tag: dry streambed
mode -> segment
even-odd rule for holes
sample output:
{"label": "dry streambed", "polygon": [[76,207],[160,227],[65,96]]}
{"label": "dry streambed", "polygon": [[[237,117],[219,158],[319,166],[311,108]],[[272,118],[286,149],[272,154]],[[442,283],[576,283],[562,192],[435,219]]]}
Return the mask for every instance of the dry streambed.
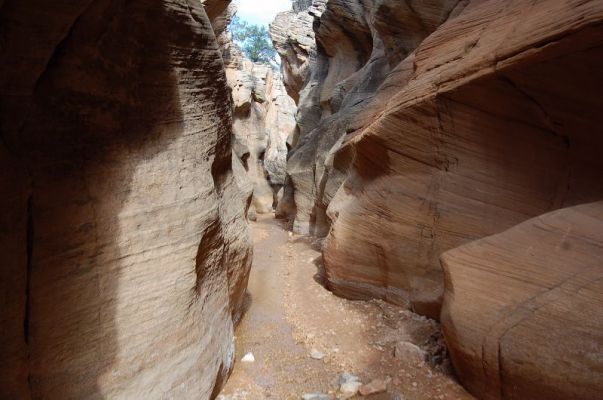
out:
{"label": "dry streambed", "polygon": [[334,296],[320,284],[320,242],[306,237],[290,234],[271,216],[261,216],[253,226],[255,246],[254,264],[249,283],[250,300],[248,310],[237,331],[237,359],[234,371],[220,398],[224,400],[277,398],[314,400],[352,398],[391,399],[472,399],[450,375],[450,368],[437,323],[398,307],[379,301],[351,301]]}

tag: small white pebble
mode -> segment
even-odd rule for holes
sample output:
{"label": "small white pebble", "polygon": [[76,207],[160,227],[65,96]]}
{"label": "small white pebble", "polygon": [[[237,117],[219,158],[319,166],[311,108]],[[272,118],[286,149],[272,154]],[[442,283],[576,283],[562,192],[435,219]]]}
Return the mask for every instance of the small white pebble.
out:
{"label": "small white pebble", "polygon": [[311,358],[313,359],[320,360],[324,358],[325,356],[325,354],[315,349],[312,349],[310,355]]}

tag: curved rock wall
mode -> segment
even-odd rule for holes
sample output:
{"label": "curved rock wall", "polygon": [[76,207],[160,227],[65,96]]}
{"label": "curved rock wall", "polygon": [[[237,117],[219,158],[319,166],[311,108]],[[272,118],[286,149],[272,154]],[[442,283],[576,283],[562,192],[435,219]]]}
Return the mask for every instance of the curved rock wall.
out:
{"label": "curved rock wall", "polygon": [[[340,155],[343,165],[351,157],[347,180],[330,205],[330,214],[335,221],[324,251],[328,279],[335,290],[348,295],[374,295],[412,306],[416,311],[435,317],[439,314],[443,284],[438,258],[442,252],[467,242],[499,232],[527,219],[557,208],[599,199],[603,194],[600,177],[603,142],[597,130],[596,111],[601,106],[597,94],[603,84],[594,72],[601,67],[600,31],[590,27],[600,20],[596,2],[574,7],[571,13],[551,2],[548,7],[525,10],[520,5],[487,3],[470,7],[423,42],[413,59],[413,73],[403,89],[398,91],[384,106],[384,111],[365,128],[348,136]],[[495,28],[505,21],[517,27],[513,34],[503,35]],[[540,25],[539,35],[528,35],[523,29]],[[559,28],[553,21],[564,21],[565,28]],[[572,71],[567,77],[562,71]]]}
{"label": "curved rock wall", "polygon": [[234,120],[234,150],[244,167],[253,186],[253,197],[250,212],[251,219],[255,213],[268,213],[276,209],[281,198],[286,175],[286,163],[288,148],[287,142],[296,129],[295,115],[296,107],[294,102],[287,94],[280,76],[269,65],[255,64],[246,58],[236,44],[229,40],[225,50],[226,73],[234,104],[233,114]]}
{"label": "curved rock wall", "polygon": [[[417,46],[421,40],[447,19],[464,2],[454,1],[435,1],[413,7],[394,1],[331,0],[325,5],[326,1],[314,0],[308,9],[301,9],[304,3],[297,3],[293,12],[280,14],[270,28],[275,46],[283,58],[286,84],[299,100],[297,117],[299,134],[290,153],[287,167],[294,204],[289,207],[296,232],[325,236],[331,226],[326,214],[326,209],[342,178],[339,174],[332,170],[333,156],[347,132],[354,131],[380,111],[371,107],[372,98],[391,70]],[[306,42],[313,37],[307,32],[311,25],[316,39],[313,47]],[[422,29],[406,29],[410,27],[419,26]],[[288,31],[286,23],[293,26]]]}
{"label": "curved rock wall", "polygon": [[[327,2],[296,2],[297,10],[281,15],[272,26],[272,37],[284,61],[288,88],[299,92],[298,137],[289,156],[287,168],[291,206],[287,209],[296,231],[325,237],[323,256],[327,284],[334,293],[350,298],[382,298],[436,319],[440,316],[445,282],[439,258],[448,250],[503,231],[546,212],[603,199],[603,133],[598,120],[601,108],[603,44],[603,3],[595,1],[545,0],[533,3],[510,1],[456,1],[400,2],[357,0],[331,0]],[[516,336],[511,339],[515,358],[499,367],[483,366],[473,339],[466,330],[461,341],[448,334],[462,382],[481,398],[546,399],[528,387],[539,378],[548,389],[541,393],[554,393],[565,377],[544,367],[537,375],[518,354],[524,350],[534,357],[549,341],[523,348]],[[579,356],[568,350],[567,356],[589,373],[577,372],[583,389],[561,391],[554,398],[590,398],[599,366],[588,361],[591,353],[581,348]],[[486,308],[477,310],[473,316],[461,311],[462,305],[450,308],[449,318],[495,342],[486,332]],[[312,24],[316,45],[299,51],[302,34],[284,34],[283,22],[294,20]],[[495,394],[484,391],[499,370],[509,378]],[[600,338],[579,330],[574,343],[603,345]],[[465,274],[446,295],[472,287],[473,280]],[[552,318],[541,326],[555,326]]]}
{"label": "curved rock wall", "polygon": [[[337,293],[351,297],[377,296],[412,307],[417,311],[437,318],[444,283],[438,258],[442,252],[463,243],[501,231],[531,217],[559,207],[597,199],[602,191],[597,171],[601,170],[597,155],[602,143],[591,127],[596,126],[595,110],[600,106],[595,95],[601,83],[594,72],[599,68],[598,30],[599,6],[596,2],[579,3],[550,1],[531,7],[511,2],[434,2],[409,10],[407,4],[333,0],[313,23],[317,44],[317,57],[304,81],[316,95],[310,103],[320,113],[310,131],[303,124],[307,108],[299,104],[300,141],[290,154],[287,168],[295,198],[295,229],[323,236],[331,229],[323,252],[329,286]],[[575,99],[571,89],[584,90],[584,96]],[[502,20],[516,27],[518,32],[502,27]],[[561,28],[552,21],[564,21],[566,28]],[[574,72],[569,77],[561,72],[562,68]],[[535,27],[538,35],[526,33]],[[282,40],[281,36],[273,34],[274,41]],[[558,44],[558,37],[568,38]],[[284,44],[296,41],[289,37]]]}
{"label": "curved rock wall", "polygon": [[[4,0],[0,12],[0,34],[3,38],[0,89],[1,159],[2,215],[0,222],[0,248],[4,257],[0,270],[1,324],[0,365],[0,397],[10,399],[164,398],[207,399],[216,394],[234,361],[233,322],[240,312],[252,253],[244,214],[250,193],[238,173],[231,168],[231,108],[222,59],[209,19],[200,2],[181,0],[149,1],[75,1],[58,3],[33,0]],[[227,2],[206,1],[208,7],[224,8]]]}
{"label": "curved rock wall", "polygon": [[442,318],[443,328],[457,374],[473,394],[482,399],[596,399],[603,392],[603,361],[602,355],[603,331],[603,232],[603,201],[562,209],[530,220],[502,233],[447,251],[442,257],[446,278],[446,291]]}

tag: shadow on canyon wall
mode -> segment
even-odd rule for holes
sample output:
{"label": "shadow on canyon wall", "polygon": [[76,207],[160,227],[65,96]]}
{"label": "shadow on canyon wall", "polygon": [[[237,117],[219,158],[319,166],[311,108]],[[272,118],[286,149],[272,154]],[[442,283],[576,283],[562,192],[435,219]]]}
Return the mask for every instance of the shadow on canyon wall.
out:
{"label": "shadow on canyon wall", "polygon": [[184,70],[198,68],[199,55],[214,36],[192,31],[188,14],[166,9],[163,2],[110,0],[56,4],[34,0],[6,0],[0,11],[0,34],[2,38],[1,127],[0,161],[3,214],[0,224],[0,249],[4,258],[0,272],[1,322],[0,369],[0,398],[107,398],[99,383],[108,378],[123,384],[129,377],[111,369],[119,356],[117,336],[120,324],[115,313],[121,270],[133,263],[132,243],[145,239],[136,229],[136,218],[120,219],[126,204],[131,214],[136,206],[153,204],[154,189],[153,176],[145,176],[147,193],[132,192],[131,187],[136,171],[161,153],[185,131],[185,124],[173,58],[178,57],[178,67]]}

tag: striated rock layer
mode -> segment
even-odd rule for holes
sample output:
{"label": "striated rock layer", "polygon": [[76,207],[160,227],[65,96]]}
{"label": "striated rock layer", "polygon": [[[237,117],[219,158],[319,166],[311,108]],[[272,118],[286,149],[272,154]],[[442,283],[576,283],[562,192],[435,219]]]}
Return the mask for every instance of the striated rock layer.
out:
{"label": "striated rock layer", "polygon": [[[326,237],[323,250],[324,270],[328,287],[339,295],[352,298],[380,297],[436,319],[440,316],[445,280],[439,257],[448,250],[503,231],[541,214],[603,199],[603,130],[600,123],[603,57],[603,2],[578,0],[397,2],[384,0],[330,0],[319,14],[311,10],[324,2],[296,2],[299,9],[278,18],[272,26],[273,38],[285,64],[284,71],[298,71],[287,85],[290,90],[299,90],[298,137],[287,161],[288,184],[292,205],[287,209],[297,231]],[[469,273],[454,276],[453,291],[464,290],[462,302],[451,304],[446,318],[455,326],[446,328],[461,381],[482,399],[591,398],[599,391],[601,340],[592,327],[601,326],[598,314],[590,321],[587,312],[572,314],[569,320],[577,327],[567,346],[552,350],[553,341],[539,337],[548,329],[556,329],[562,317],[552,311],[529,320],[503,342],[496,332],[487,332],[507,304],[510,308],[531,292],[505,293],[507,276],[474,277]],[[311,20],[316,47],[300,51],[295,28],[286,36],[279,20]],[[572,297],[570,308],[591,300],[585,311],[600,306],[596,285],[598,276],[587,276],[586,298]],[[590,228],[600,215],[583,218],[579,212],[566,212],[570,231]],[[483,281],[497,305],[480,306],[479,299],[469,299]],[[576,370],[575,384],[554,364],[566,358]],[[563,279],[542,260],[539,272],[548,283]],[[558,267],[570,274],[583,261],[564,259]],[[480,253],[479,263],[498,254],[516,250],[502,245],[498,252]],[[469,269],[467,258],[457,258],[451,270]],[[530,283],[531,271],[521,271],[515,279]],[[508,347],[495,354],[496,342]],[[492,259],[492,269],[505,264]],[[538,239],[521,235],[530,244]],[[585,258],[598,255],[585,249]]]}
{"label": "striated rock layer", "polygon": [[[377,107],[372,109],[373,97],[390,72],[430,33],[448,18],[464,2],[454,1],[435,1],[413,7],[391,0],[331,0],[325,5],[325,1],[315,0],[307,9],[282,15],[272,24],[272,37],[284,63],[284,71],[299,71],[294,75],[285,73],[285,81],[292,90],[300,87],[297,118],[299,135],[290,154],[287,169],[294,198],[294,206],[289,207],[296,232],[326,236],[330,226],[326,210],[343,177],[333,170],[333,156],[347,133],[355,131],[381,110]],[[310,25],[314,27],[315,48],[306,45],[307,38],[313,36],[306,32]],[[288,36],[282,34],[286,22],[293,23],[294,28],[290,30]],[[292,69],[291,65],[302,65]],[[297,84],[300,79],[304,85]]]}
{"label": "striated rock layer", "polygon": [[480,399],[597,399],[603,391],[603,267],[603,201],[563,209],[527,221],[505,232],[448,251],[441,257],[447,279],[442,318],[444,332],[456,371],[469,390]]}
{"label": "striated rock layer", "polygon": [[[603,195],[601,155],[603,148],[597,113],[603,82],[597,72],[601,67],[601,2],[543,0],[534,5],[508,1],[433,1],[410,10],[407,5],[385,1],[333,0],[313,23],[318,52],[304,82],[314,96],[300,98],[298,117],[299,141],[291,152],[287,168],[294,200],[294,229],[322,236],[329,232],[324,249],[325,271],[330,288],[337,293],[352,298],[381,297],[432,317],[439,317],[444,281],[438,258],[446,250],[508,228],[537,215],[561,207],[599,199]],[[289,37],[281,47],[296,41]]]}
{"label": "striated rock layer", "polygon": [[[3,42],[0,70],[0,183],[2,190],[0,293],[1,298],[0,397],[7,399],[49,398],[72,399],[157,399],[161,398],[208,399],[217,393],[233,362],[233,322],[240,314],[251,256],[245,213],[249,195],[240,171],[231,170],[231,108],[221,54],[210,22],[201,3],[181,0],[147,1],[76,1],[56,3],[33,0],[5,0],[0,11],[0,33]],[[223,8],[227,2],[207,1],[205,6]]]}
{"label": "striated rock layer", "polygon": [[236,44],[229,41],[225,47],[226,74],[229,86],[232,90],[234,127],[234,150],[245,169],[253,188],[253,198],[250,214],[271,212],[278,206],[286,176],[287,142],[289,137],[293,135],[296,127],[295,117],[296,105],[287,94],[279,74],[275,74],[270,66],[254,63],[246,59]]}

